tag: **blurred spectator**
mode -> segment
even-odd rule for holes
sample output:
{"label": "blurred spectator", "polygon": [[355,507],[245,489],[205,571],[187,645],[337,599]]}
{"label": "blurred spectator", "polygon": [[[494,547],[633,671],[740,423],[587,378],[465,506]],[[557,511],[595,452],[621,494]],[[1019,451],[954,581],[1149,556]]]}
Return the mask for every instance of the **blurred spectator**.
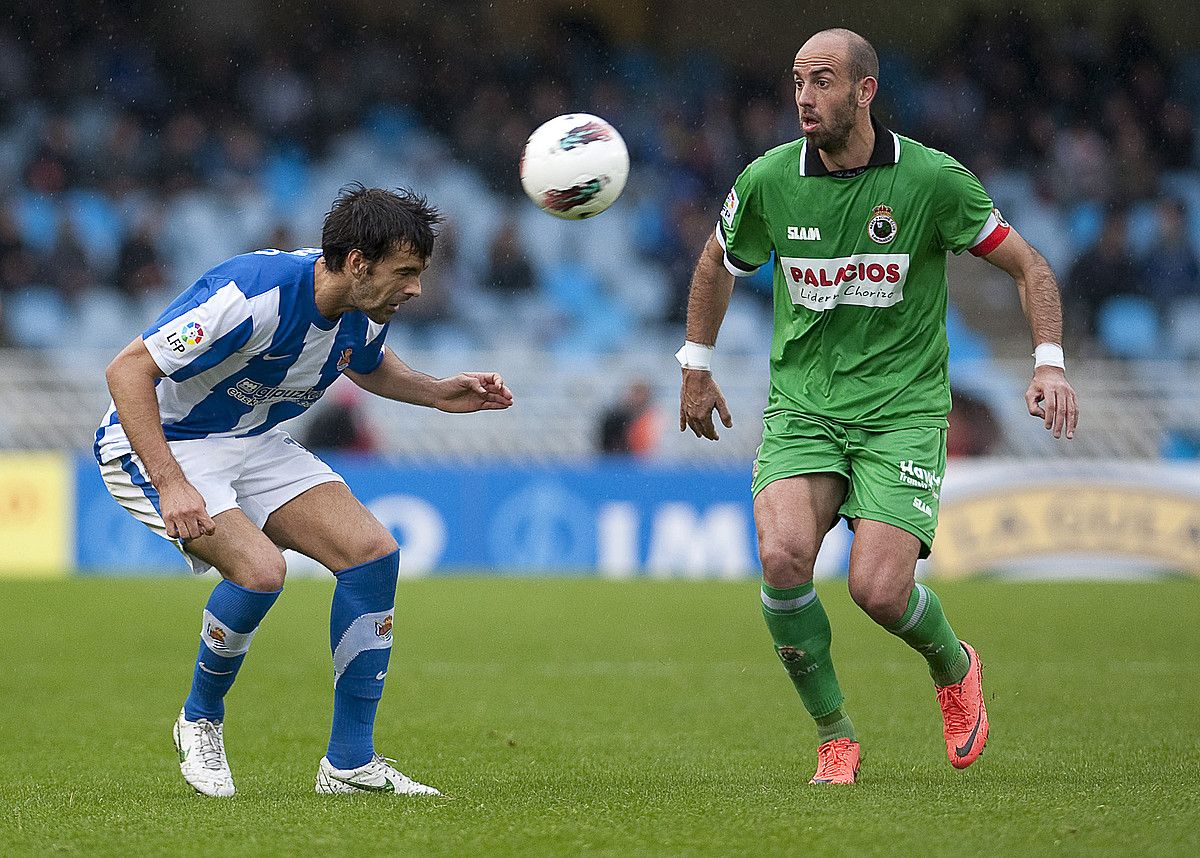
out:
{"label": "blurred spectator", "polygon": [[489,273],[485,278],[484,285],[500,295],[509,297],[528,294],[534,289],[535,283],[534,273],[529,260],[521,247],[516,220],[510,217],[504,221],[493,239],[489,253]]}
{"label": "blurred spectator", "polygon": [[982,400],[955,388],[952,392],[952,408],[948,418],[949,424],[946,438],[948,458],[962,457],[983,456],[994,452],[999,438],[999,428],[988,405]]}
{"label": "blurred spectator", "polygon": [[618,402],[603,414],[600,426],[600,450],[606,453],[622,453],[643,456],[652,454],[657,447],[661,428],[661,417],[653,402],[651,386],[646,382],[640,380],[632,383]]}
{"label": "blurred spectator", "polygon": [[1200,297],[1200,261],[1187,233],[1186,209],[1182,201],[1167,198],[1161,201],[1157,208],[1158,227],[1156,240],[1141,260],[1140,269],[1145,290],[1162,311],[1168,309],[1172,302],[1182,297]]}
{"label": "blurred spectator", "polygon": [[455,298],[460,282],[461,273],[458,256],[457,234],[453,224],[448,221],[441,225],[432,256],[425,271],[421,276],[422,291],[419,296],[403,304],[394,319],[416,330],[427,340],[439,327],[453,322],[457,316]]}
{"label": "blurred spectator", "polygon": [[299,249],[299,245],[294,237],[291,229],[286,223],[278,222],[273,226],[264,243],[254,249],[272,248],[287,251]]}
{"label": "blurred spectator", "polygon": [[74,297],[84,290],[96,284],[97,278],[91,267],[86,253],[73,226],[67,221],[60,224],[57,238],[46,266],[51,284],[57,288],[65,297]]}
{"label": "blurred spectator", "polygon": [[1077,113],[1067,128],[1058,135],[1053,154],[1053,174],[1059,178],[1059,199],[1070,202],[1085,199],[1108,199],[1111,189],[1111,155],[1104,139],[1089,123],[1084,113]]}
{"label": "blurred spectator", "polygon": [[360,453],[377,452],[379,448],[378,442],[365,417],[362,406],[363,392],[348,379],[339,379],[331,386],[313,418],[307,425],[301,435],[301,443],[313,451],[347,451]]}
{"label": "blurred spectator", "polygon": [[122,243],[118,257],[116,272],[116,283],[118,288],[129,296],[137,297],[164,289],[168,284],[167,273],[156,246],[156,230],[152,222],[146,221]]}
{"label": "blurred spectator", "polygon": [[25,245],[10,207],[4,205],[0,210],[0,293],[26,285],[33,279],[36,268],[36,261],[30,249]]}
{"label": "blurred spectator", "polygon": [[1097,241],[1081,253],[1072,265],[1063,291],[1064,311],[1064,324],[1069,330],[1068,337],[1072,339],[1081,335],[1091,339],[1096,329],[1096,315],[1102,303],[1110,297],[1129,294],[1141,294],[1137,269],[1132,258],[1128,242],[1128,222],[1124,210],[1115,210],[1108,213]]}

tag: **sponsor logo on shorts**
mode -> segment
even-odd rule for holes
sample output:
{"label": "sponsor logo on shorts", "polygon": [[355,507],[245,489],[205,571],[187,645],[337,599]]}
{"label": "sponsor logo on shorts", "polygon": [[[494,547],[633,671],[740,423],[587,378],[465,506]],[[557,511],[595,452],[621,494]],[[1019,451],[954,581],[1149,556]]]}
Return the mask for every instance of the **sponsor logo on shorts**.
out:
{"label": "sponsor logo on shorts", "polygon": [[913,506],[927,516],[932,518],[933,512],[931,507],[919,498],[913,498]]}
{"label": "sponsor logo on shorts", "polygon": [[909,254],[856,254],[852,256],[830,259],[779,257],[779,261],[793,303],[818,311],[826,311],[840,304],[881,308],[893,306],[903,300],[903,288],[910,265]]}
{"label": "sponsor logo on shorts", "polygon": [[934,498],[938,498],[943,478],[931,469],[926,468],[916,465],[912,459],[899,463],[899,478],[902,483],[930,492]]}

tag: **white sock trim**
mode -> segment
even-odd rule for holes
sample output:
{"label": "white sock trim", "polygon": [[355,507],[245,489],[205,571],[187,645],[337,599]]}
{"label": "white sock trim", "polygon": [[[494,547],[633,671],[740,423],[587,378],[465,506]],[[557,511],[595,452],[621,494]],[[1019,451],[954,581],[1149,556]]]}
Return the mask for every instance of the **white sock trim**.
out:
{"label": "white sock trim", "polygon": [[818,597],[814,589],[794,599],[784,600],[776,599],[768,595],[765,590],[761,590],[761,599],[764,606],[773,611],[782,612],[790,612],[806,606]]}
{"label": "white sock trim", "polygon": [[918,602],[913,614],[905,624],[894,632],[896,634],[902,634],[908,632],[918,624],[923,617],[928,603],[928,591],[922,584],[918,583],[915,586],[918,592]]}

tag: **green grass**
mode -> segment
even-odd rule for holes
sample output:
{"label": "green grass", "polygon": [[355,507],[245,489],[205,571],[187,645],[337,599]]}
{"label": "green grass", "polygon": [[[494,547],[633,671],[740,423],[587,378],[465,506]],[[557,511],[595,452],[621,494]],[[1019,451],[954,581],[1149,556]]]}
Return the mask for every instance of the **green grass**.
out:
{"label": "green grass", "polygon": [[395,647],[376,743],[406,771],[455,797],[438,800],[314,796],[311,783],[326,740],[331,692],[327,582],[294,580],[267,619],[228,702],[227,744],[239,792],[233,800],[205,800],[182,783],[168,733],[189,681],[208,580],[83,580],[0,584],[0,854],[403,854],[436,855],[747,855],[1200,854],[1200,584],[1184,581],[1149,584],[1019,584],[985,581],[940,584],[937,588],[958,630],[976,644],[985,660],[992,737],[985,757],[965,773],[951,770],[944,756],[938,712],[922,660],[858,613],[839,584],[821,589],[835,630],[834,655],[865,751],[860,784],[852,788],[810,788],[815,732],[771,650],[757,606],[756,584],[463,578],[403,582],[399,587]]}

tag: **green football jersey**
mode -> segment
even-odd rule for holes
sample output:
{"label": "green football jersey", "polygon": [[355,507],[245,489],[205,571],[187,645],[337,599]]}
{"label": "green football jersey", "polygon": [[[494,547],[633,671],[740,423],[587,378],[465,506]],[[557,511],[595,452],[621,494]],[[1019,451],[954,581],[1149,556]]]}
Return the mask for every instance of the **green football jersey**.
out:
{"label": "green football jersey", "polygon": [[867,430],[944,426],[951,405],[948,373],[946,253],[989,252],[1009,231],[978,179],[950,156],[893,133],[873,120],[877,140],[867,167],[830,174],[816,151],[801,139],[771,150],[744,169],[725,202],[716,234],[725,252],[725,265],[736,277],[751,274],[774,254],[774,326],[767,416],[784,410],[808,414]]}

